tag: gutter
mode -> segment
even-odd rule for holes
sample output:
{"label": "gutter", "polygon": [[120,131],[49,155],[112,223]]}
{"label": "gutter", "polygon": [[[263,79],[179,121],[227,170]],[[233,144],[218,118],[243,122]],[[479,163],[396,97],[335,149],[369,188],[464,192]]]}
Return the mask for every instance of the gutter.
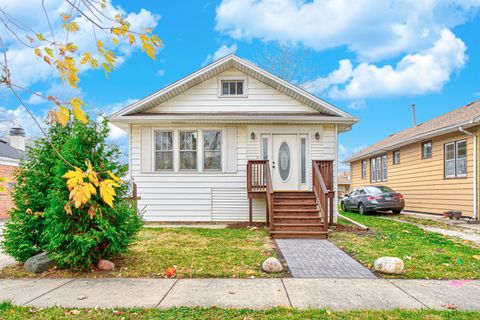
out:
{"label": "gutter", "polygon": [[457,131],[459,127],[470,127],[476,125],[480,121],[480,117],[472,120],[467,121],[463,123],[453,125],[435,130],[423,133],[391,144],[379,149],[376,149],[368,153],[357,156],[354,155],[348,158],[343,161],[345,163],[349,163],[370,157],[388,151],[407,145],[425,140],[429,138]]}
{"label": "gutter", "polygon": [[459,125],[458,130],[463,133],[473,137],[474,149],[474,164],[473,168],[474,172],[474,181],[473,186],[474,201],[473,218],[474,220],[478,220],[478,174],[477,166],[478,160],[477,139],[477,135],[467,131],[461,126],[460,127]]}

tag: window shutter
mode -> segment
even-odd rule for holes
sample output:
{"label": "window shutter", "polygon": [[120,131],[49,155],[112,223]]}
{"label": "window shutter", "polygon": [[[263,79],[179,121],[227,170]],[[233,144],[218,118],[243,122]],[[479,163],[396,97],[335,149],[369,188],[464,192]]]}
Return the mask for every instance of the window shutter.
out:
{"label": "window shutter", "polygon": [[237,128],[234,127],[230,128],[230,127],[226,129],[226,154],[225,156],[227,161],[226,162],[226,171],[229,172],[237,172]]}
{"label": "window shutter", "polygon": [[149,127],[141,127],[140,131],[141,139],[141,172],[151,172],[152,168],[151,159],[153,145],[151,141],[151,128]]}

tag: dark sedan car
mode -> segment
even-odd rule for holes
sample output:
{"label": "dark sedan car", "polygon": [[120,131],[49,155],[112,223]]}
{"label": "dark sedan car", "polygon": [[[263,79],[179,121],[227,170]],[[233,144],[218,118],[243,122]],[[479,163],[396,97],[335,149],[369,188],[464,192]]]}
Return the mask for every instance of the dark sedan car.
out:
{"label": "dark sedan car", "polygon": [[364,214],[368,212],[383,211],[387,211],[391,210],[394,214],[400,214],[405,207],[405,203],[403,195],[394,191],[390,188],[385,186],[366,186],[357,188],[351,192],[341,200],[341,207],[343,211],[357,211],[361,214]]}

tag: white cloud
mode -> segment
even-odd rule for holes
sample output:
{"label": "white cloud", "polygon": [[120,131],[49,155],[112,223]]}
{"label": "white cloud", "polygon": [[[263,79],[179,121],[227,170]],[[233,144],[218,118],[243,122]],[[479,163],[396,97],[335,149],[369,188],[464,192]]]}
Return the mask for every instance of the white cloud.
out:
{"label": "white cloud", "polygon": [[326,94],[332,98],[341,99],[361,99],[375,97],[402,95],[418,95],[440,91],[449,80],[452,73],[463,68],[467,58],[465,53],[466,45],[448,29],[444,29],[432,47],[413,54],[405,55],[395,66],[385,65],[380,67],[364,62],[352,69],[350,60],[340,60],[339,68],[325,77],[316,79],[309,84],[308,89],[314,92]]}
{"label": "white cloud", "polygon": [[330,48],[345,46],[363,58],[371,60],[394,57],[403,53],[409,53],[428,48],[439,36],[443,28],[451,28],[463,23],[478,12],[480,1],[446,1],[438,0],[422,1],[414,0],[396,1],[374,0],[339,0],[333,1],[315,0],[311,1],[297,0],[223,0],[217,8],[216,21],[216,30],[226,33],[236,39],[258,38],[267,41],[278,41],[284,43],[299,43],[319,51]]}
{"label": "white cloud", "polygon": [[45,99],[39,96],[40,95],[42,95],[43,94],[39,91],[36,92],[36,94],[32,94],[26,102],[27,104],[32,105],[36,105],[45,103]]}
{"label": "white cloud", "polygon": [[[92,113],[97,115],[97,121],[101,120],[104,116],[108,116],[121,109],[139,100],[137,99],[128,99],[121,102],[109,104],[97,109],[91,111]],[[125,145],[126,143],[127,132],[120,128],[110,123],[108,124],[110,131],[108,138],[111,142],[114,142],[120,145]]]}
{"label": "white cloud", "polygon": [[212,54],[209,54],[206,58],[202,64],[202,66],[204,66],[225,56],[236,52],[238,48],[236,44],[234,44],[230,46],[228,46],[224,44]]}
{"label": "white cloud", "polygon": [[[4,136],[7,135],[11,127],[19,126],[25,129],[27,138],[30,138],[38,136],[42,134],[40,129],[36,123],[26,111],[23,106],[19,106],[15,109],[8,109],[0,106],[0,136]],[[43,119],[46,117],[35,116],[35,118],[44,129],[46,126]],[[43,110],[45,114],[47,110]]]}
{"label": "white cloud", "polygon": [[156,74],[158,75],[156,76],[163,77],[165,74],[165,70],[161,69],[159,70],[158,70]]}
{"label": "white cloud", "polygon": [[368,146],[364,145],[360,145],[352,148],[347,147],[343,144],[339,144],[338,148],[339,164],[339,171],[347,171],[349,170],[349,166],[343,163],[343,161],[352,155],[360,151],[366,147]]}
{"label": "white cloud", "polygon": [[[22,46],[2,28],[0,34],[6,41],[8,59],[13,81],[23,86],[27,86],[39,82],[49,81],[53,78],[59,78],[55,70],[33,54],[33,49]],[[1,3],[6,12],[28,26],[37,33],[41,33],[47,38],[52,37],[40,2],[33,3],[28,1],[6,0]],[[112,18],[117,14],[122,14],[130,22],[132,30],[141,31],[147,28],[155,28],[160,17],[144,9],[137,12],[125,12],[121,7],[112,5],[108,0],[108,6],[103,13]],[[80,30],[69,35],[68,42],[74,42],[82,51],[88,51],[95,55],[96,49],[96,40],[93,34],[91,22],[79,14],[73,19],[78,23]],[[48,12],[57,42],[66,42],[66,35],[62,28],[62,21],[61,14],[70,12],[70,6],[63,0],[51,0],[46,2]],[[141,44],[137,43],[132,47],[123,40],[115,49],[108,32],[96,31],[96,38],[103,41],[107,48],[116,52],[118,58],[117,66],[123,63],[130,55],[133,50],[139,48]],[[113,23],[105,18],[101,24],[107,27],[111,27]],[[20,37],[25,39],[25,32],[17,29]],[[81,71],[89,70],[87,66],[80,66]],[[88,9],[82,8],[88,13]]]}

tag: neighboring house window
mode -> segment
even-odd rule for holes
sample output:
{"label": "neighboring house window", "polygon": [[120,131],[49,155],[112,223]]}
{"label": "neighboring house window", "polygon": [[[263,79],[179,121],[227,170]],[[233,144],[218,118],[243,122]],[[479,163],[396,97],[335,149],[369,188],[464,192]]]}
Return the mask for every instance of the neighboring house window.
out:
{"label": "neighboring house window", "polygon": [[242,80],[222,80],[221,83],[222,89],[221,94],[222,92],[222,96],[243,95],[244,95],[244,81]]}
{"label": "neighboring house window", "polygon": [[387,181],[388,176],[387,169],[387,164],[388,166],[387,160],[387,155],[383,155],[381,159],[382,159],[382,181]]}
{"label": "neighboring house window", "polygon": [[179,160],[180,164],[179,166],[180,170],[197,170],[197,131],[180,131],[179,138]]}
{"label": "neighboring house window", "polygon": [[216,130],[204,130],[203,133],[203,170],[222,170],[222,131]]}
{"label": "neighboring house window", "polygon": [[375,158],[371,159],[370,160],[370,178],[371,182],[375,182],[376,180],[376,173]]}
{"label": "neighboring house window", "polygon": [[459,141],[448,143],[444,145],[444,173],[446,178],[465,177],[466,175],[466,140]]}
{"label": "neighboring house window", "polygon": [[400,151],[398,150],[396,151],[394,151],[393,154],[393,164],[396,165],[396,164],[400,164]]}
{"label": "neighboring house window", "polygon": [[362,179],[366,179],[367,175],[367,161],[365,160],[363,160],[361,164],[361,177]]}
{"label": "neighboring house window", "polygon": [[173,131],[155,131],[155,170],[173,170]]}
{"label": "neighboring house window", "polygon": [[301,183],[304,184],[306,183],[306,138],[302,138],[300,139],[301,145]]}
{"label": "neighboring house window", "polygon": [[370,159],[370,176],[371,182],[375,182],[386,181],[387,179],[387,155],[383,155],[375,158]]}
{"label": "neighboring house window", "polygon": [[431,141],[427,141],[422,143],[422,159],[427,159],[432,157],[432,143]]}

